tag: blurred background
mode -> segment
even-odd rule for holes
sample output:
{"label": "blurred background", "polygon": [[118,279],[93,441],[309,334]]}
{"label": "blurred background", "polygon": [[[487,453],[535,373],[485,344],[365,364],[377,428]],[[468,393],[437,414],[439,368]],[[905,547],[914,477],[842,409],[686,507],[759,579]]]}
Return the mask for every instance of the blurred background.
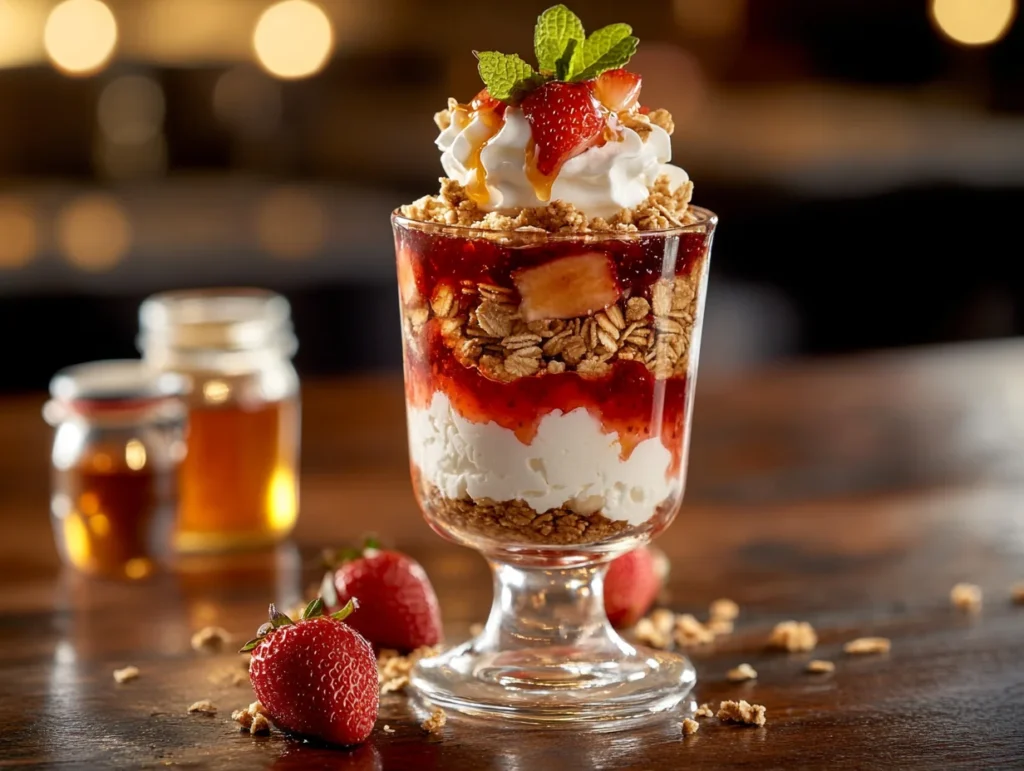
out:
{"label": "blurred background", "polygon": [[[296,364],[303,375],[399,368],[400,351],[389,211],[435,189],[441,172],[431,117],[452,95],[466,102],[480,88],[471,49],[494,49],[531,55],[533,22],[548,0],[510,3],[396,0],[0,0],[0,392],[43,388],[54,370],[77,361],[135,355],[137,303],[152,291],[199,286],[256,285],[281,291],[291,300],[300,346]],[[643,103],[674,113],[674,156],[696,181],[696,201],[720,213],[701,370],[725,373],[781,358],[1019,334],[1024,326],[1022,252],[1016,229],[1024,207],[1024,26],[1017,0],[576,0],[571,4],[589,29],[628,20],[642,41],[631,68],[643,73]]]}

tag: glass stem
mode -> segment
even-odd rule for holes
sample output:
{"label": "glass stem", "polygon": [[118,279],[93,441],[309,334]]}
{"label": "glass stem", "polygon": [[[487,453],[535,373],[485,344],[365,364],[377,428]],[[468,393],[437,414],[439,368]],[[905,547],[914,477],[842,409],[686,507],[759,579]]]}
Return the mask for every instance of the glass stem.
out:
{"label": "glass stem", "polygon": [[604,607],[603,582],[607,564],[569,568],[542,568],[513,565],[490,560],[494,581],[494,598],[488,621],[475,646],[478,651],[508,651],[526,648],[565,647],[583,650],[625,645],[609,625]]}

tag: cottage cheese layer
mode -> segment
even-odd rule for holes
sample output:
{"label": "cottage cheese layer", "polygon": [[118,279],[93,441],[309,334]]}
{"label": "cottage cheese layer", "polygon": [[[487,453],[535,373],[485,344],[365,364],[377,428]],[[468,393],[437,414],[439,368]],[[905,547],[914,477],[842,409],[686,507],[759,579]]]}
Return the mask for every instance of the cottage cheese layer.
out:
{"label": "cottage cheese layer", "polygon": [[501,501],[523,500],[539,513],[561,506],[585,515],[599,512],[611,520],[624,520],[634,527],[648,521],[674,490],[668,474],[673,458],[658,437],[652,437],[638,444],[626,460],[622,459],[618,433],[605,433],[601,424],[582,407],[567,413],[555,411],[542,418],[532,443],[524,445],[513,432],[492,422],[474,423],[459,415],[444,392],[436,391],[427,409],[408,407],[410,456],[424,478],[448,498]]}
{"label": "cottage cheese layer", "polygon": [[[615,126],[620,139],[592,147],[565,162],[552,186],[550,200],[559,200],[573,205],[591,217],[609,217],[624,209],[631,209],[646,200],[656,179],[664,175],[670,178],[673,190],[689,181],[685,170],[671,164],[671,141],[668,133],[655,124],[646,139],[626,126]],[[520,109],[510,106],[505,113],[503,127],[492,137],[484,120],[479,115],[467,120],[455,119],[437,136],[436,145],[442,152],[442,165],[448,177],[466,186],[475,176],[474,160],[476,151],[486,139],[486,144],[479,153],[479,162],[485,173],[488,201],[480,207],[487,211],[528,208],[546,205],[538,197],[527,173],[526,151],[531,142],[531,128]]]}

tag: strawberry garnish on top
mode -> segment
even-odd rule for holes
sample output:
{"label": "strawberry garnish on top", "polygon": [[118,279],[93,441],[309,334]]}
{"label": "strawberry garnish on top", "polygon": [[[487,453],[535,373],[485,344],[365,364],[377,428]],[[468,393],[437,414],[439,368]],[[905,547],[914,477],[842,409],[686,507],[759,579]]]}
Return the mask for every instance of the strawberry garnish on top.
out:
{"label": "strawberry garnish on top", "polygon": [[545,84],[528,95],[522,102],[523,113],[530,125],[534,146],[534,162],[539,173],[545,176],[553,176],[566,161],[585,151],[599,139],[605,124],[601,109],[593,97],[588,82],[570,83],[554,81]]}
{"label": "strawberry garnish on top", "polygon": [[325,576],[321,590],[328,607],[336,608],[357,597],[363,610],[348,622],[376,647],[410,651],[420,647],[437,645],[443,637],[439,603],[428,576],[420,564],[410,557],[397,551],[380,549],[377,543],[371,539],[359,550],[349,550],[327,556],[326,561],[333,569]]}
{"label": "strawberry garnish on top", "polygon": [[603,73],[592,82],[593,93],[597,100],[610,111],[617,113],[630,111],[637,105],[642,81],[641,76],[621,68],[617,68]]}
{"label": "strawberry garnish on top", "polygon": [[257,636],[242,648],[242,652],[251,651],[250,678],[257,697],[276,726],[285,731],[339,745],[357,745],[368,738],[378,717],[379,689],[376,659],[371,645],[344,621],[356,608],[354,601],[330,616],[323,616],[324,602],[318,597],[306,607],[298,621],[294,621],[270,604],[270,620],[261,627]]}

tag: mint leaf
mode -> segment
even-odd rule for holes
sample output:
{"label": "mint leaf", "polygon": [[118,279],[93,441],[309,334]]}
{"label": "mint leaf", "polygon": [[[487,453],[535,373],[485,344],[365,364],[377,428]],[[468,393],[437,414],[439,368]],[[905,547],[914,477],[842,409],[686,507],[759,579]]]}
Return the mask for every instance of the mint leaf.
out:
{"label": "mint leaf", "polygon": [[571,76],[573,70],[574,60],[574,55],[579,47],[577,39],[570,37],[563,53],[556,62],[555,71],[555,79],[561,81],[567,81]]}
{"label": "mint leaf", "polygon": [[553,72],[557,70],[557,62],[564,52],[569,40],[574,39],[581,45],[586,37],[582,21],[564,5],[560,4],[545,10],[538,18],[534,35],[534,48],[539,68],[543,71]]}
{"label": "mint leaf", "polygon": [[596,77],[605,71],[624,66],[636,51],[639,41],[632,34],[630,25],[620,23],[609,25],[593,32],[584,43],[577,64],[579,69],[571,78],[576,81],[587,80]]}
{"label": "mint leaf", "polygon": [[491,96],[498,100],[505,101],[509,100],[517,90],[522,89],[522,83],[538,75],[531,66],[517,55],[510,55],[489,51],[476,53],[478,60],[478,71],[483,82]]}

